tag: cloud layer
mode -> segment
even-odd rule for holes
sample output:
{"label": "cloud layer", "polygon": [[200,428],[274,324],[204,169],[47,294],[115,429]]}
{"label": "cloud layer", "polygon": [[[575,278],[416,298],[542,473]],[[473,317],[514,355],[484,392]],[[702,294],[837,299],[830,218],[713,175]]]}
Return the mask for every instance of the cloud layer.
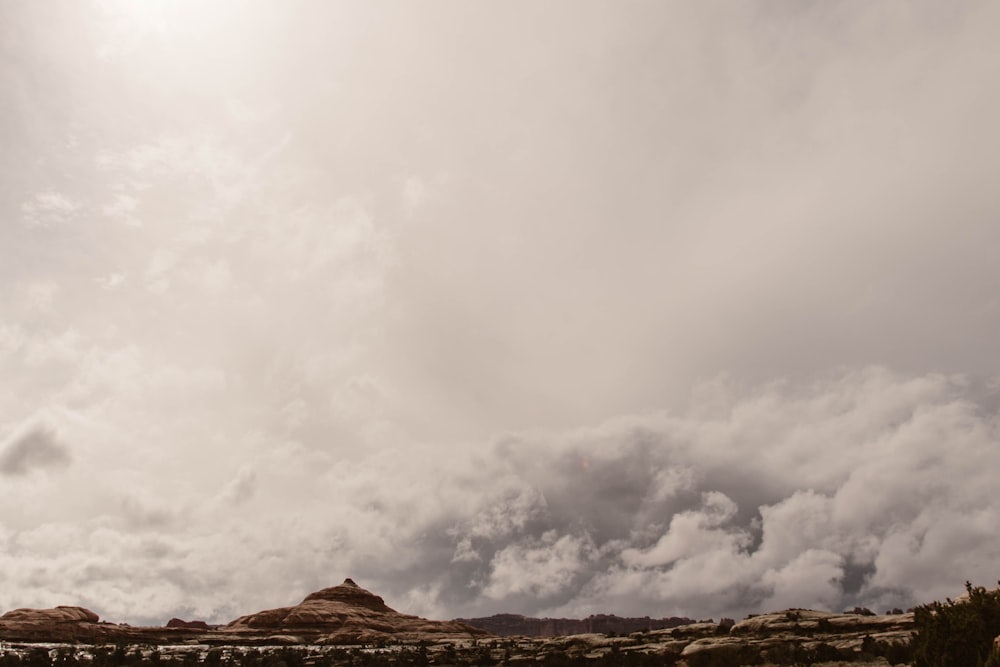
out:
{"label": "cloud layer", "polygon": [[401,610],[441,617],[500,612],[728,616],[791,605],[895,607],[955,594],[965,580],[995,581],[997,506],[990,476],[998,461],[999,230],[993,182],[1000,166],[1000,93],[994,86],[996,4],[698,4],[555,2],[532,6],[383,3],[129,2],[7,4],[0,8],[0,119],[5,149],[0,168],[0,608],[81,603],[114,620],[161,623],[172,615],[224,621],[353,577]]}
{"label": "cloud layer", "polygon": [[282,603],[350,574],[382,593],[398,607],[436,616],[487,614],[503,609],[574,616],[605,612],[716,617],[799,605],[834,610],[859,605],[883,609],[954,595],[966,578],[990,582],[1000,545],[995,529],[1000,516],[990,471],[1000,462],[1000,424],[984,390],[959,377],[899,375],[874,367],[837,375],[807,386],[777,383],[740,391],[716,381],[683,413],[656,412],[620,418],[574,431],[524,433],[502,437],[485,450],[456,452],[446,457],[428,447],[387,448],[354,462],[291,442],[248,447],[228,476],[198,478],[199,457],[190,456],[182,463],[188,470],[157,489],[158,474],[131,488],[124,483],[134,470],[99,469],[82,460],[60,476],[26,480],[10,488],[18,498],[40,500],[41,509],[20,523],[5,522],[3,569],[19,604],[48,604],[68,599],[94,606],[106,615],[155,622],[177,612],[224,621],[244,610]]}

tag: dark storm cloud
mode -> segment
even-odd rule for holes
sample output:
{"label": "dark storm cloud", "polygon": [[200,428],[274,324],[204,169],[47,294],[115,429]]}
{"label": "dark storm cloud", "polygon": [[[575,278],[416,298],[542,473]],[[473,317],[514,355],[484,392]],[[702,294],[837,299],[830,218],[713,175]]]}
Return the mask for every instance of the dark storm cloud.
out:
{"label": "dark storm cloud", "polygon": [[63,467],[70,463],[71,457],[68,448],[58,440],[52,430],[39,426],[12,438],[0,448],[0,474],[11,476],[23,476],[35,470]]}

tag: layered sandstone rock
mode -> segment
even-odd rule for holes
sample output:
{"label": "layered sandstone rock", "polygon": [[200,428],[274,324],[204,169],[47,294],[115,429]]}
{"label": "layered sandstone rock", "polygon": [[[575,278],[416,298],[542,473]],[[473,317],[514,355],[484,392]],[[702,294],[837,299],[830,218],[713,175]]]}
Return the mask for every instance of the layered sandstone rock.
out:
{"label": "layered sandstone rock", "polygon": [[744,634],[767,635],[788,632],[797,633],[856,634],[860,633],[874,635],[907,633],[914,628],[914,616],[912,612],[892,615],[872,615],[849,613],[837,613],[800,609],[792,609],[781,612],[767,613],[753,616],[735,623],[730,632],[736,635]]}
{"label": "layered sandstone rock", "polygon": [[80,641],[99,635],[98,615],[88,609],[72,606],[60,606],[52,609],[15,609],[0,616],[0,638],[10,640],[33,641]]}
{"label": "layered sandstone rock", "polygon": [[99,619],[97,614],[86,608],[74,606],[58,606],[52,609],[30,609],[24,608],[12,610],[0,616],[0,622],[30,622],[48,624],[75,623],[82,622],[98,623]]}
{"label": "layered sandstone rock", "polygon": [[167,644],[183,642],[217,645],[228,644],[351,644],[375,642],[386,640],[413,641],[474,638],[489,635],[485,631],[457,622],[433,621],[397,612],[386,605],[382,598],[369,592],[348,579],[343,584],[312,593],[298,605],[262,611],[241,617],[221,628],[214,628],[201,621],[171,620],[166,627],[139,627],[100,622],[97,614],[81,607],[57,607],[53,609],[18,609],[0,616],[0,640],[24,642],[123,643]]}
{"label": "layered sandstone rock", "polygon": [[384,600],[347,579],[343,584],[312,593],[297,605],[262,611],[241,617],[219,629],[221,633],[252,637],[270,634],[298,637],[309,642],[338,644],[371,642],[389,638],[410,641],[447,636],[465,638],[488,635],[486,631],[455,621],[432,621],[398,612],[385,605]]}
{"label": "layered sandstone rock", "polygon": [[0,640],[15,642],[79,643],[152,643],[161,644],[192,640],[203,634],[204,630],[172,627],[162,628],[158,627],[148,628],[101,622],[97,614],[87,608],[72,606],[58,606],[51,609],[16,609],[0,616]]}

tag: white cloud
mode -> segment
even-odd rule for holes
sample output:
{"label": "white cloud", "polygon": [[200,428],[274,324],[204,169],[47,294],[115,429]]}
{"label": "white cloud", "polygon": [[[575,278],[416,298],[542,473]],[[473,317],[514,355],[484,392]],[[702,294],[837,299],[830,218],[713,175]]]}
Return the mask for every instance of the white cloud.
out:
{"label": "white cloud", "polygon": [[47,281],[29,283],[23,287],[23,295],[24,307],[29,313],[40,314],[52,314],[54,305],[60,290],[59,285],[55,282]]}
{"label": "white cloud", "polygon": [[126,282],[126,277],[125,273],[113,272],[95,279],[98,284],[105,290],[115,290],[122,286]]}
{"label": "white cloud", "polygon": [[138,227],[142,226],[142,220],[136,216],[136,211],[138,207],[138,199],[132,196],[126,194],[118,193],[112,202],[101,207],[104,214],[131,227]]}
{"label": "white cloud", "polygon": [[21,204],[22,219],[28,226],[45,228],[66,224],[75,218],[82,207],[80,203],[59,192],[52,190],[35,193],[33,198]]}
{"label": "white cloud", "polygon": [[749,546],[749,540],[746,534],[725,529],[725,525],[735,516],[738,508],[733,501],[717,490],[703,493],[701,506],[696,510],[678,513],[672,517],[667,532],[648,550],[627,550],[622,553],[623,562],[630,566],[649,567],[670,566],[680,560],[697,558],[722,548],[738,552]]}
{"label": "white cloud", "polygon": [[553,530],[541,535],[538,539],[519,542],[507,546],[495,554],[490,564],[490,577],[482,592],[487,598],[500,599],[526,594],[536,599],[543,600],[563,591],[572,585],[575,579],[585,572],[584,564],[593,558],[595,549],[588,536],[564,535],[560,536]]}
{"label": "white cloud", "polygon": [[838,605],[842,606],[843,556],[836,553],[813,549],[808,549],[796,554],[793,560],[778,570],[767,570],[761,579],[761,585],[772,592],[762,604],[767,609],[778,610],[796,607],[811,609],[837,609]]}

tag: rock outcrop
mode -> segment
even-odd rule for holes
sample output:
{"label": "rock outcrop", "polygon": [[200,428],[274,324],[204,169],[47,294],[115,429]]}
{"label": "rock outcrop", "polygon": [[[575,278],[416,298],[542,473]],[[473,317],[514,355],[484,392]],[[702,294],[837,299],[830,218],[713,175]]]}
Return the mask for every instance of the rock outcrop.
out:
{"label": "rock outcrop", "polygon": [[74,606],[58,606],[52,609],[30,609],[24,608],[12,610],[0,616],[0,622],[18,622],[25,623],[58,624],[85,622],[96,623],[100,620],[97,614],[86,608]]}
{"label": "rock outcrop", "polygon": [[217,628],[200,621],[171,620],[166,627],[135,627],[123,624],[100,622],[97,614],[81,607],[57,607],[53,609],[17,609],[0,616],[0,640],[12,642],[172,644],[184,642],[214,645],[234,644],[250,645],[273,644],[355,644],[394,640],[409,642],[471,639],[488,635],[486,631],[453,621],[434,621],[400,613],[387,606],[384,600],[347,579],[343,584],[312,593],[297,605],[262,611],[239,618],[227,625]]}
{"label": "rock outcrop", "polygon": [[166,625],[167,628],[176,628],[191,629],[206,630],[213,629],[204,621],[199,620],[187,621],[177,618],[171,618]]}
{"label": "rock outcrop", "polygon": [[59,606],[51,609],[30,609],[24,608],[12,610],[0,616],[0,639],[27,641],[81,641],[97,635],[100,628],[98,615],[89,609],[73,606]]}
{"label": "rock outcrop", "polygon": [[684,657],[703,652],[730,653],[736,655],[767,655],[771,652],[786,652],[793,649],[809,651],[823,655],[824,650],[831,660],[834,653],[855,654],[861,650],[866,641],[884,644],[908,644],[915,628],[913,613],[885,615],[828,612],[800,609],[790,609],[785,611],[755,615],[735,623],[727,632],[717,632],[714,636],[706,635],[689,642],[680,653]]}
{"label": "rock outcrop", "polygon": [[218,630],[223,633],[252,638],[263,635],[274,635],[301,638],[302,642],[334,644],[365,643],[390,638],[405,641],[418,641],[432,636],[436,639],[445,636],[464,638],[488,635],[486,631],[455,621],[434,621],[400,613],[387,606],[382,598],[362,588],[349,578],[341,585],[320,590],[309,595],[298,605],[262,611],[241,617]]}
{"label": "rock outcrop", "polygon": [[178,628],[174,627],[160,628],[133,627],[129,625],[101,622],[97,614],[87,608],[72,606],[58,606],[51,609],[15,609],[0,616],[0,640],[11,642],[84,643],[152,643],[161,644],[193,640],[205,631],[200,629]]}

